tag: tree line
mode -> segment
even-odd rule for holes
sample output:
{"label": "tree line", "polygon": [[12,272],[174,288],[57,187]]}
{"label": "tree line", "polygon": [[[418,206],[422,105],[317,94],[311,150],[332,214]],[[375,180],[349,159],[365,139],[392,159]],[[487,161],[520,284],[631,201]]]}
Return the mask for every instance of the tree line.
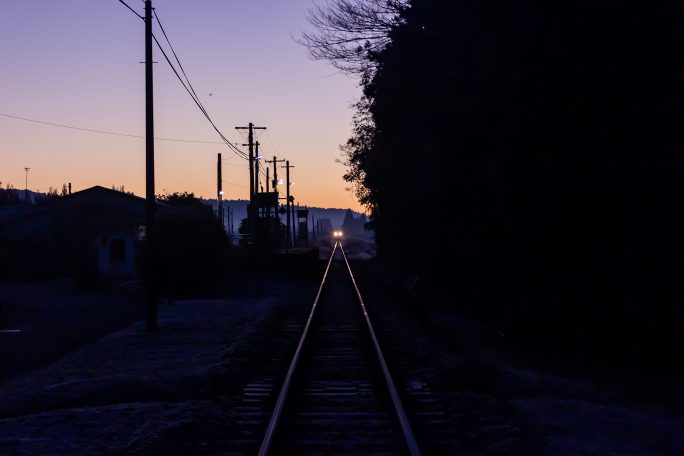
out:
{"label": "tree line", "polygon": [[379,255],[411,292],[417,315],[441,315],[443,311],[484,319],[497,328],[503,348],[524,352],[560,369],[616,368],[667,376],[682,374],[675,362],[684,316],[681,303],[684,271],[684,134],[684,4],[667,0],[653,2],[576,0],[563,2],[524,0],[333,0],[309,13],[313,30],[301,38],[313,58],[328,60],[341,70],[359,77],[364,94],[356,104],[351,137],[341,148],[347,168],[346,178],[361,203],[369,209]]}
{"label": "tree line", "polygon": [[481,290],[596,292],[676,292],[682,275],[684,171],[682,124],[684,117],[684,6],[676,2],[555,2],[527,1],[335,0],[309,13],[314,30],[301,38],[314,58],[329,60],[341,70],[359,75],[364,95],[356,105],[352,136],[342,148],[347,166],[346,179],[371,213],[380,256],[433,287],[456,286]]}

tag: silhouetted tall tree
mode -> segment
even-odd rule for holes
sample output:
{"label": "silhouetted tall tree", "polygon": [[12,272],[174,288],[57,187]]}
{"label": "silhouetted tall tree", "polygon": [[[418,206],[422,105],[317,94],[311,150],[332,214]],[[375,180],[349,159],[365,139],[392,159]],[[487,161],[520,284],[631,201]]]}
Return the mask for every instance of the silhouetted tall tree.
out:
{"label": "silhouetted tall tree", "polygon": [[[411,0],[394,10],[377,46],[353,54],[336,53],[335,29],[325,29],[326,20],[313,22],[324,38],[308,43],[317,56],[330,58],[337,67],[368,68],[362,79],[364,98],[358,103],[352,138],[342,148],[348,168],[346,177],[362,203],[371,209],[380,254],[402,263],[409,272],[433,279],[455,277],[465,286],[488,288],[493,284],[520,289],[606,290],[614,292],[637,288],[674,290],[682,273],[684,188],[681,124],[684,119],[684,27],[684,6],[670,0],[647,5],[642,2],[457,1]],[[436,254],[451,258],[447,269],[435,267]],[[361,39],[350,18],[350,27],[337,27]],[[334,3],[326,16],[341,19]]]}
{"label": "silhouetted tall tree", "polygon": [[308,20],[316,28],[316,33],[304,33],[301,41],[309,50],[309,54],[313,59],[330,61],[336,68],[348,73],[365,73],[374,62],[369,58],[369,54],[381,51],[390,41],[388,35],[401,18],[401,14],[408,6],[408,0],[332,0],[324,6],[316,6],[309,11]]}
{"label": "silhouetted tall tree", "polygon": [[157,199],[164,204],[157,208],[156,216],[157,224],[157,233],[152,247],[144,245],[140,260],[145,279],[154,283],[158,290],[169,295],[181,295],[209,293],[221,288],[222,284],[230,278],[233,258],[229,239],[222,225],[213,212],[210,206],[206,205],[192,193],[184,192],[178,192],[170,194],[157,195]]}

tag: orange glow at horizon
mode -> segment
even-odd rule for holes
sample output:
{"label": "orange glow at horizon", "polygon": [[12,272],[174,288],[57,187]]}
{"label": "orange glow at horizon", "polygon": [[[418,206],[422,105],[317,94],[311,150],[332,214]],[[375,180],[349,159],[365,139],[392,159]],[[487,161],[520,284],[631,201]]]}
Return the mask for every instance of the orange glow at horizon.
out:
{"label": "orange glow at horizon", "polygon": [[[231,142],[246,143],[246,134],[233,129],[251,122],[269,129],[257,134],[263,156],[270,160],[274,155],[291,161],[292,193],[300,205],[354,209],[363,212],[342,178],[346,168],[335,160],[342,157],[338,147],[350,136],[352,111],[349,106],[360,95],[357,80],[337,73],[325,63],[309,61],[305,50],[291,38],[306,27],[305,10],[312,5],[311,0],[260,0],[243,5],[211,4],[216,13],[211,15],[180,0],[157,0],[154,4],[193,85],[212,119]],[[0,56],[3,60],[3,71],[0,75],[0,113],[77,127],[144,136],[144,114],[143,28],[138,18],[116,1],[105,4],[81,0],[66,3],[38,0],[32,4],[3,2],[0,6]],[[43,192],[71,181],[74,192],[94,186],[122,186],[138,195],[145,195],[145,139],[99,134],[27,122],[0,116],[0,182],[24,189],[25,167],[29,167],[28,188]],[[156,194],[187,191],[206,198],[216,198],[216,153],[223,153],[223,199],[247,199],[249,176],[246,161],[234,155],[225,145],[159,141],[155,141],[155,184]],[[221,141],[178,81],[159,51],[155,48],[155,137],[190,140]],[[245,17],[231,28],[225,27],[225,17]],[[32,13],[37,6],[43,11],[38,18]],[[279,178],[285,178],[285,169],[278,169]]]}

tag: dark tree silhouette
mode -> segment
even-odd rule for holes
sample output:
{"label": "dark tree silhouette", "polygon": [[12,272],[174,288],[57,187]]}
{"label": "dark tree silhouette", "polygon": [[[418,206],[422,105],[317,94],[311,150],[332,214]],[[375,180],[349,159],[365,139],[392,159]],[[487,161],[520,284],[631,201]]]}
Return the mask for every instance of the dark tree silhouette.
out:
{"label": "dark tree silhouette", "polygon": [[317,31],[303,34],[300,42],[308,48],[310,57],[316,60],[328,60],[337,68],[347,73],[365,73],[371,68],[372,60],[368,57],[372,53],[381,51],[389,42],[389,32],[396,26],[408,4],[408,0],[332,0],[324,6],[316,6],[309,11],[308,19]]}
{"label": "dark tree silhouette", "polygon": [[[682,165],[680,127],[684,105],[681,51],[684,46],[681,28],[682,7],[672,2],[658,2],[662,7],[645,10],[635,2],[600,3],[584,1],[555,5],[532,2],[440,2],[416,0],[398,6],[390,20],[383,23],[382,39],[371,51],[353,54],[335,53],[337,30],[363,40],[354,16],[339,13],[346,10],[334,2],[325,15],[320,9],[314,22],[322,36],[310,50],[322,57],[356,66],[361,58],[375,71],[362,78],[365,97],[358,103],[352,138],[342,147],[348,169],[346,177],[361,202],[372,210],[380,251],[389,255],[400,252],[420,275],[464,274],[464,281],[499,279],[527,287],[552,286],[617,288],[642,284],[672,286],[679,267],[682,187],[678,178]],[[431,267],[436,251],[454,258],[448,271]],[[435,222],[407,216],[410,208]],[[421,242],[405,244],[407,232]]]}
{"label": "dark tree silhouette", "polygon": [[19,204],[21,200],[18,194],[18,190],[8,183],[6,184],[5,189],[1,187],[2,182],[0,182],[0,206]]}
{"label": "dark tree silhouette", "polygon": [[161,194],[156,196],[158,200],[175,207],[190,207],[201,208],[209,212],[212,212],[206,205],[191,192],[175,192],[170,194]]}
{"label": "dark tree silhouette", "polygon": [[373,120],[370,112],[369,99],[364,97],[359,102],[354,105],[356,112],[352,121],[353,136],[344,144],[339,147],[343,154],[344,158],[342,162],[347,166],[347,171],[344,176],[345,181],[349,182],[352,186],[346,189],[352,191],[360,203],[368,209],[372,210],[375,206],[370,183],[366,182],[367,177],[366,170],[368,157],[373,149],[373,142],[375,130]]}
{"label": "dark tree silhouette", "polygon": [[229,240],[220,222],[213,213],[210,207],[202,203],[193,193],[184,192],[157,196],[158,200],[165,203],[167,207],[159,207],[156,214],[157,226],[157,234],[152,247],[145,245],[141,258],[146,280],[152,281],[160,292],[172,295],[209,294],[221,289],[230,277],[233,261]]}
{"label": "dark tree silhouette", "polygon": [[[663,0],[647,5],[642,2],[598,2],[586,0],[567,2],[469,0],[457,1],[411,0],[399,8],[374,48],[353,53],[337,52],[335,36],[314,22],[328,40],[314,41],[314,56],[330,59],[338,68],[362,69],[364,96],[358,104],[351,138],[342,148],[349,184],[363,205],[370,209],[380,257],[428,291],[477,297],[477,313],[514,319],[557,332],[568,341],[601,327],[603,341],[614,337],[633,347],[658,346],[650,353],[656,360],[676,345],[676,334],[684,319],[680,306],[684,251],[684,137],[681,133],[684,117],[684,4]],[[350,18],[350,26],[338,28],[363,40]],[[646,319],[638,334],[626,329]]]}

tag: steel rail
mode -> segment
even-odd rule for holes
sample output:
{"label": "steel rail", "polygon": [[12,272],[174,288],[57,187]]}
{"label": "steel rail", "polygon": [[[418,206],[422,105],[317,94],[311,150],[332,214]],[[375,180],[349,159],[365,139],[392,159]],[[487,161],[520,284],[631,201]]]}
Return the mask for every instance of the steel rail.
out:
{"label": "steel rail", "polygon": [[277,427],[282,413],[293,376],[297,365],[316,309],[334,256],[340,241],[337,241],[334,246],[311,310],[301,337],[282,386],[277,400],[258,453],[259,456],[267,456],[275,437]]}
{"label": "steel rail", "polygon": [[360,304],[374,347],[377,356],[382,369],[386,385],[389,391],[391,400],[395,410],[410,456],[420,456],[421,453],[400,399],[397,389],[392,378],[385,360],[366,309],[366,307],[356,282],[342,245],[338,242],[342,253]]}

